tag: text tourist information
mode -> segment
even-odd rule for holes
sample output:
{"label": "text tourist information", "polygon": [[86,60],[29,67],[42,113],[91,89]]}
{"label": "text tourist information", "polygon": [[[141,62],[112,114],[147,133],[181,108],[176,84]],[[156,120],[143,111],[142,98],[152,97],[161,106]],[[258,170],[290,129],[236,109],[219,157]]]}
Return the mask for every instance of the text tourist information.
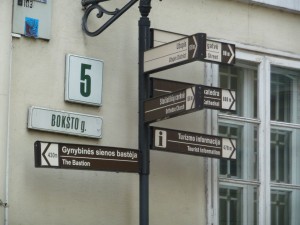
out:
{"label": "text tourist information", "polygon": [[185,154],[224,159],[236,159],[236,139],[222,137],[189,132],[169,129],[162,128],[152,127],[152,144],[151,149],[156,150]]}
{"label": "text tourist information", "polygon": [[35,152],[35,167],[46,168],[73,169],[88,170],[114,171],[115,172],[132,172],[139,173],[139,154],[138,150],[121,148],[100,146],[81,145],[75,144],[58,143],[48,142],[36,141],[34,146]]}

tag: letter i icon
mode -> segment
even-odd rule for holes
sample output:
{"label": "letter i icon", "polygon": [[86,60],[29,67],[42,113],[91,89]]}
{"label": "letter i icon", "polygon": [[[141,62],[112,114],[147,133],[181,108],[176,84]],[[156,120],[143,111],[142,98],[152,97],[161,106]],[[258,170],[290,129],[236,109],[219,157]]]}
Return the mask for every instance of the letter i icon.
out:
{"label": "letter i icon", "polygon": [[155,130],[155,147],[166,148],[167,142],[167,135],[166,131],[160,130]]}

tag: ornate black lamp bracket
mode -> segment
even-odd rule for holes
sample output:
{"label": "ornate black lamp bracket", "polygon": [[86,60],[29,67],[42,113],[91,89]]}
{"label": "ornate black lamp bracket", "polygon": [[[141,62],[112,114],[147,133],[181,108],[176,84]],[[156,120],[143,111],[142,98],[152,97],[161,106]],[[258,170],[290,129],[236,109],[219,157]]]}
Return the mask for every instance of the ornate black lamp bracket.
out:
{"label": "ornate black lamp bracket", "polygon": [[[90,36],[96,36],[103,32],[108,27],[124,13],[139,0],[129,0],[129,2],[124,6],[120,9],[117,8],[113,11],[109,11],[102,7],[102,6],[98,4],[105,1],[110,1],[108,0],[82,0],[81,4],[82,4],[83,8],[85,11],[84,15],[82,19],[82,28],[85,33]],[[111,16],[100,28],[94,31],[90,31],[88,28],[87,21],[90,14],[94,9],[98,10],[97,17],[101,19],[104,14]]]}

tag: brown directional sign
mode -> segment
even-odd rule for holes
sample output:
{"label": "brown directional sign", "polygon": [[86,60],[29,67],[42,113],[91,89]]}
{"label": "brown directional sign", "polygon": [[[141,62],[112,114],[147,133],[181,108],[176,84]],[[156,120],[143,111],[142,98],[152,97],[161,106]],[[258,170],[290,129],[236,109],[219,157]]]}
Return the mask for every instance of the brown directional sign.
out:
{"label": "brown directional sign", "polygon": [[150,46],[151,44],[151,48],[155,47],[171,42],[188,36],[188,35],[172,32],[158,29],[152,28],[150,28],[151,39]]}
{"label": "brown directional sign", "polygon": [[100,146],[81,145],[75,144],[58,143],[48,142],[36,141],[34,145],[35,153],[35,167],[44,168],[74,169],[87,170],[99,170],[103,171],[126,172],[132,172],[139,173],[139,154],[138,150],[121,148]]}
{"label": "brown directional sign", "polygon": [[206,54],[205,61],[209,61],[209,62],[226,64],[231,65],[235,64],[235,45],[233,44],[226,43],[217,41],[209,40],[207,40],[206,43]]}
{"label": "brown directional sign", "polygon": [[[207,38],[205,41],[205,55],[204,60],[200,59],[201,61],[205,61],[213,63],[232,65],[235,64],[235,45],[233,44],[217,41],[210,39]],[[152,41],[151,45],[155,47],[171,42],[188,37],[188,35],[180,34],[168,31],[156,29],[151,29],[152,39]]]}
{"label": "brown directional sign", "polygon": [[[234,90],[224,89],[209,86],[197,85],[203,87],[201,88],[202,92],[201,96],[203,99],[203,107],[213,109],[219,110],[234,111],[236,110],[236,93]],[[151,78],[153,97],[155,97],[170,93],[179,90],[183,88],[187,88],[195,86],[194,84],[188,83],[169,80],[156,78]]]}
{"label": "brown directional sign", "polygon": [[144,52],[144,73],[151,73],[160,71],[177,66],[195,61],[204,59],[206,55],[205,51],[206,37],[206,33],[197,33],[197,34],[180,39],[151,49]]}
{"label": "brown directional sign", "polygon": [[193,86],[196,84],[190,83],[182,82],[164,79],[154,78],[150,78],[151,84],[152,93],[152,97],[155,97],[171,93],[175,91],[176,91],[188,88]]}
{"label": "brown directional sign", "polygon": [[189,88],[174,92],[154,98],[149,99],[144,102],[144,122],[153,122],[181,115],[193,112],[199,110],[203,109],[203,104],[201,103],[201,99],[200,95],[201,91],[201,87],[196,85]]}
{"label": "brown directional sign", "polygon": [[156,127],[152,127],[152,144],[151,149],[161,151],[179,153],[183,154],[201,156],[215,158],[225,159],[229,159],[236,160],[236,139],[229,138],[225,138],[217,136],[208,135],[197,133],[176,130]]}

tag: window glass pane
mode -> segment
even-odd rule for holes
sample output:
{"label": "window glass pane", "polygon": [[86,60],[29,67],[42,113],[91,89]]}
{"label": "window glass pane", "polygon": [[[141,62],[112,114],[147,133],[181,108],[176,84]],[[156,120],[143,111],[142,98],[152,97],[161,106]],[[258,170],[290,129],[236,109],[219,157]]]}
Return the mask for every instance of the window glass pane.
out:
{"label": "window glass pane", "polygon": [[289,225],[290,223],[290,212],[289,208],[290,202],[290,192],[282,191],[275,191],[273,190],[271,194],[271,225],[283,225],[281,224]]}
{"label": "window glass pane", "polygon": [[299,138],[300,132],[298,129],[271,129],[271,144],[270,149],[271,153],[270,154],[271,162],[270,166],[271,180],[272,182],[283,183],[289,183],[293,184],[300,185],[300,142]]}
{"label": "window glass pane", "polygon": [[272,189],[271,192],[271,225],[299,225],[300,217],[299,209],[300,205],[300,190],[278,190]]}
{"label": "window glass pane", "polygon": [[[236,90],[236,101],[237,109],[235,114],[241,116],[246,117],[257,118],[257,71],[255,66],[250,66],[248,65],[244,67],[240,66],[230,66],[221,65],[219,70],[220,86],[222,88]],[[226,113],[230,114],[230,112],[225,111],[222,113]]]}
{"label": "window glass pane", "polygon": [[300,115],[298,112],[300,108],[300,76],[299,72],[291,70],[278,68],[279,67],[272,67],[271,80],[271,120],[292,123],[299,123]]}
{"label": "window glass pane", "polygon": [[237,160],[232,160],[220,159],[220,175],[227,177],[238,178],[248,180],[253,180],[258,178],[257,171],[258,173],[257,166],[258,166],[257,159],[258,154],[257,153],[257,128],[255,125],[246,123],[243,125],[236,125],[224,123],[220,123],[219,128],[219,132],[220,136],[234,138],[237,140]]}
{"label": "window glass pane", "polygon": [[248,221],[248,224],[255,225],[257,224],[257,188],[251,186],[239,187],[221,185],[219,192],[219,214],[220,212],[219,223],[221,225],[241,225],[245,224],[244,220]]}
{"label": "window glass pane", "polygon": [[241,188],[227,187],[228,188],[223,187],[225,188],[220,188],[220,210],[219,208],[220,215],[220,219],[219,224],[222,225],[238,225],[242,224],[241,215],[242,217],[241,205],[242,207],[242,199],[241,194],[242,190]]}

